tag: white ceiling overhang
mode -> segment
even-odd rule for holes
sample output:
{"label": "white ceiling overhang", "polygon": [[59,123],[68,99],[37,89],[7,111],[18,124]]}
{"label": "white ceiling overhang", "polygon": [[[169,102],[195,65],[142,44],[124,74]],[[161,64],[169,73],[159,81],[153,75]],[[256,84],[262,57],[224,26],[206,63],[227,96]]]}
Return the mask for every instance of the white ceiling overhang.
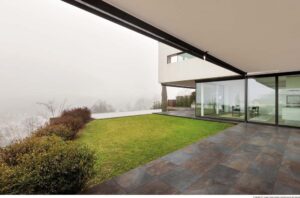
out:
{"label": "white ceiling overhang", "polygon": [[104,0],[108,3],[177,38],[222,60],[239,69],[248,73],[259,73],[299,71],[300,69],[300,0],[225,0],[227,1],[219,0]]}

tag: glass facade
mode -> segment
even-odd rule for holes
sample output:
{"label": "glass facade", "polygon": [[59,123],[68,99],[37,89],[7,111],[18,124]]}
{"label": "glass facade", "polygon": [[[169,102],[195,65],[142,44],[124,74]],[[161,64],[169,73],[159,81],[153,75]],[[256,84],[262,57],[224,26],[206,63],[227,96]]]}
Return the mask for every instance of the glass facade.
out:
{"label": "glass facade", "polygon": [[278,101],[279,99],[278,112],[279,115],[278,120],[279,124],[283,125],[296,126],[300,127],[300,75],[292,75],[290,76],[279,76],[278,83],[279,90],[278,93]]}
{"label": "glass facade", "polygon": [[243,120],[245,115],[245,80],[229,80],[223,81],[209,82],[197,83],[196,88],[197,93],[196,102],[196,116],[214,117],[221,118],[234,119]]}
{"label": "glass facade", "polygon": [[[196,83],[196,116],[200,117],[219,118],[226,119],[245,120],[245,112],[247,112],[247,121],[252,122],[283,125],[286,126],[300,127],[300,74],[295,75],[283,75],[263,77],[249,77],[247,81],[247,111],[245,111],[245,79],[205,82],[200,82]],[[278,94],[278,105],[276,105],[276,94]],[[275,110],[278,106],[278,111]]]}
{"label": "glass facade", "polygon": [[264,123],[275,124],[276,118],[275,116],[276,110],[275,102],[276,98],[275,94],[277,93],[275,92],[276,86],[276,82],[275,77],[260,77],[256,78],[249,78],[248,81],[248,121],[260,122]]}

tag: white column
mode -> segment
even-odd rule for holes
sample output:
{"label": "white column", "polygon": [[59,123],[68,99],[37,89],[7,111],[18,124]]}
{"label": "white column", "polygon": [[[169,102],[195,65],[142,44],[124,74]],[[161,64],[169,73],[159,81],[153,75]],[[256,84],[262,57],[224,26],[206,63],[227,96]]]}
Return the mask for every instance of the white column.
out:
{"label": "white column", "polygon": [[167,93],[167,89],[166,86],[162,85],[162,93],[161,95],[162,99],[161,103],[162,107],[162,111],[165,112],[167,111],[168,101]]}
{"label": "white column", "polygon": [[218,97],[219,87],[220,86],[216,85],[216,114],[219,115],[219,98]]}
{"label": "white column", "polygon": [[201,116],[204,116],[204,88],[203,83],[200,83],[200,93],[201,107]]}

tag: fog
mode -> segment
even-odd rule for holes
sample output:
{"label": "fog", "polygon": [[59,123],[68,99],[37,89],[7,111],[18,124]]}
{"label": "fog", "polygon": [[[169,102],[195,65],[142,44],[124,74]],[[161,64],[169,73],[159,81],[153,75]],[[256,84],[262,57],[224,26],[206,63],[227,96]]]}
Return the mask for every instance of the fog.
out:
{"label": "fog", "polygon": [[[4,141],[9,141],[14,138],[12,132],[19,137],[26,136],[32,129],[45,121],[49,117],[41,105],[36,103],[53,101],[57,106],[65,101],[67,107],[85,106],[90,107],[98,101],[104,101],[113,107],[115,111],[128,111],[136,107],[149,109],[154,101],[160,99],[161,86],[158,82],[158,45],[156,41],[65,3],[59,0],[0,0],[0,7],[0,138]],[[169,97],[173,99],[176,95],[176,89],[169,89]]]}
{"label": "fog", "polygon": [[119,109],[126,103],[132,102],[133,99],[158,97],[160,89],[157,78],[157,42],[72,6],[61,1],[51,0],[31,0],[27,1],[9,0],[1,0],[0,5],[0,57],[1,71],[0,88],[1,92],[0,103],[1,114],[9,112],[14,113],[34,111],[36,102],[51,100],[61,101],[66,99],[70,105],[91,105],[99,99],[108,101]]}

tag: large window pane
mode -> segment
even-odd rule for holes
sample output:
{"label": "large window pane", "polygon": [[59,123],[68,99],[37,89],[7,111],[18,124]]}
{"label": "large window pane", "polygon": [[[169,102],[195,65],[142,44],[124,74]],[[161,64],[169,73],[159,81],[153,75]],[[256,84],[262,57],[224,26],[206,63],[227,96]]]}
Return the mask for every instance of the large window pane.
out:
{"label": "large window pane", "polygon": [[244,119],[244,107],[245,103],[244,101],[245,89],[244,91],[245,84],[244,86],[245,80],[229,80],[227,81],[219,81],[213,82],[197,83],[196,112],[196,116],[216,117],[221,118],[240,119]]}
{"label": "large window pane", "polygon": [[258,122],[275,124],[275,77],[265,77],[263,78],[259,77],[257,78],[249,78],[248,83],[248,120]]}
{"label": "large window pane", "polygon": [[300,126],[300,75],[294,75],[290,76],[280,76],[279,79],[279,124],[285,125],[296,126]]}
{"label": "large window pane", "polygon": [[201,102],[202,94],[201,96],[202,88],[201,90],[202,84],[203,83],[199,84],[201,83],[196,83],[196,102],[195,111],[195,115],[199,117],[202,116],[201,113],[202,112],[201,107]]}

